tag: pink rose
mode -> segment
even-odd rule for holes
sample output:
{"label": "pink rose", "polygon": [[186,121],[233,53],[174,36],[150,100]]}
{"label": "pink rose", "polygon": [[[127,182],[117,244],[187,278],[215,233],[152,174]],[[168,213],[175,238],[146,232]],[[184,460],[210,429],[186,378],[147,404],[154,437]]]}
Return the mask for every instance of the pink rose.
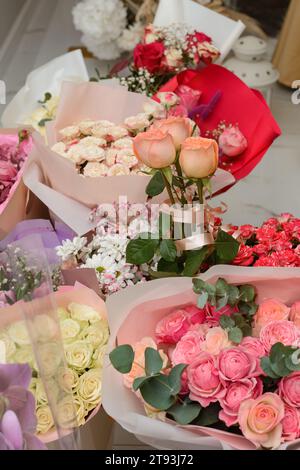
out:
{"label": "pink rose", "polygon": [[226,392],[218,372],[216,358],[212,355],[206,352],[202,352],[198,356],[189,366],[187,370],[190,393],[190,399],[199,402],[201,406],[206,407],[210,405],[210,403],[216,402],[225,395]]}
{"label": "pink rose", "polygon": [[192,132],[192,127],[191,122],[187,118],[181,117],[168,117],[170,118],[155,121],[152,128],[161,130],[162,132],[167,133],[171,135],[175,146],[177,150],[179,149],[185,140],[191,136]]}
{"label": "pink rose", "polygon": [[156,336],[159,343],[176,344],[187,332],[189,330],[190,324],[187,313],[186,314],[185,310],[180,309],[174,311],[170,314],[163,318],[158,324],[156,328]]}
{"label": "pink rose", "polygon": [[188,317],[191,324],[201,324],[205,322],[206,318],[206,313],[204,309],[201,309],[194,305],[189,305],[185,307],[184,308],[185,313],[186,311]]}
{"label": "pink rose", "polygon": [[236,347],[228,349],[221,351],[221,352],[218,358],[218,365],[220,377],[224,380],[233,382],[251,378],[259,375],[258,364],[258,359],[253,355],[246,350],[240,347]]}
{"label": "pink rose", "polygon": [[253,252],[253,248],[245,245],[240,245],[239,251],[237,256],[236,257],[233,262],[234,265],[243,266],[250,266],[253,264],[254,260]]}
{"label": "pink rose", "polygon": [[284,417],[282,421],[282,428],[283,426],[282,436],[284,441],[292,441],[298,438],[300,434],[300,413],[298,409],[285,405],[285,413]]}
{"label": "pink rose", "polygon": [[266,393],[256,399],[250,399],[242,402],[238,414],[238,419],[243,435],[257,446],[269,449],[273,449],[280,446],[282,434],[282,421],[284,417],[284,405],[279,396],[273,393]]}
{"label": "pink rose", "polygon": [[248,336],[243,338],[242,342],[240,344],[241,347],[246,350],[259,359],[265,356],[266,355],[266,351],[263,344],[258,338]]}
{"label": "pink rose", "polygon": [[281,398],[282,398],[284,402],[292,407],[300,408],[300,372],[294,372],[286,377],[282,378],[279,384],[279,394]]}
{"label": "pink rose", "polygon": [[298,301],[293,304],[290,311],[290,321],[292,321],[296,326],[300,328],[300,301]]}
{"label": "pink rose", "polygon": [[251,237],[255,232],[255,227],[249,224],[245,225],[243,225],[239,227],[239,228],[242,238],[247,239]]}
{"label": "pink rose", "polygon": [[220,327],[212,327],[207,333],[203,346],[203,350],[204,350],[213,355],[217,356],[223,349],[228,348],[233,345],[229,339],[227,331]]}
{"label": "pink rose", "polygon": [[269,299],[264,301],[260,304],[256,314],[255,313],[254,319],[255,331],[258,336],[261,328],[273,321],[282,320],[287,320],[289,316],[290,310],[286,305],[278,300],[274,299]]}
{"label": "pink rose", "polygon": [[198,90],[193,89],[188,86],[184,85],[180,85],[176,91],[177,96],[180,98],[180,104],[184,106],[187,110],[189,112],[191,111],[198,105],[202,92]]}
{"label": "pink rose", "polygon": [[219,414],[219,418],[229,427],[233,425],[238,423],[238,415],[240,406],[243,401],[253,398],[254,399],[258,397],[262,394],[263,390],[263,385],[262,381],[258,378],[252,378],[250,379],[246,379],[241,382],[234,382],[230,383],[226,389],[226,395],[220,399],[220,403],[222,407],[222,409]]}
{"label": "pink rose", "polygon": [[157,169],[161,169],[169,166],[175,161],[176,155],[176,149],[171,135],[158,129],[151,129],[146,132],[140,133],[135,137],[133,142],[134,152],[137,158],[148,167]]}
{"label": "pink rose", "polygon": [[0,159],[0,182],[10,182],[12,181],[16,178],[17,174],[17,170],[16,169],[10,162],[6,161],[1,161]]}
{"label": "pink rose", "polygon": [[233,315],[233,314],[238,312],[238,310],[236,307],[232,307],[228,305],[218,310],[217,309],[217,308],[212,306],[209,304],[207,304],[206,309],[207,314],[206,315],[206,320],[210,325],[217,326],[219,325],[220,318],[224,315],[229,316]]}
{"label": "pink rose", "polygon": [[219,138],[219,146],[222,151],[226,156],[231,157],[235,157],[243,153],[247,149],[248,145],[247,139],[245,137],[241,132],[238,127],[230,127],[226,128]]}
{"label": "pink rose", "polygon": [[202,345],[204,341],[204,336],[198,330],[193,330],[186,333],[177,344],[171,356],[172,362],[174,365],[181,364],[187,364],[187,365],[191,364],[196,357],[202,352]]}
{"label": "pink rose", "polygon": [[268,324],[261,329],[260,334],[260,339],[266,350],[268,352],[270,351],[273,345],[279,342],[287,346],[297,346],[299,338],[299,332],[296,326],[292,322],[285,320],[280,321],[274,321]]}
{"label": "pink rose", "polygon": [[179,100],[178,95],[172,92],[161,92],[157,94],[158,99],[159,99],[161,104],[162,104],[166,107],[172,107],[179,103]]}

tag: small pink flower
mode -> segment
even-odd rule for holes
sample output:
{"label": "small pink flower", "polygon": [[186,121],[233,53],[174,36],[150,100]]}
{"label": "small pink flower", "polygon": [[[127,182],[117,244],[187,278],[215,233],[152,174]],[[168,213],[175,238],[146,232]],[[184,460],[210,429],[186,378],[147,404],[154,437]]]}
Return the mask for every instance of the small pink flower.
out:
{"label": "small pink flower", "polygon": [[242,342],[240,344],[241,347],[259,359],[265,356],[266,355],[266,351],[263,344],[262,343],[258,338],[248,336],[243,338]]}
{"label": "small pink flower", "polygon": [[238,423],[238,414],[241,403],[245,400],[252,398],[254,399],[261,395],[263,391],[263,384],[260,378],[253,378],[247,379],[241,382],[234,382],[230,383],[226,389],[226,395],[220,399],[220,403],[223,409],[220,411],[219,418],[225,422],[226,426],[230,427],[231,426]]}
{"label": "small pink flower", "polygon": [[286,377],[282,378],[279,384],[279,395],[285,403],[292,407],[300,408],[300,372],[294,372]]}
{"label": "small pink flower", "polygon": [[225,390],[218,371],[216,358],[212,355],[203,351],[189,366],[187,370],[190,393],[189,398],[198,402],[204,407],[208,407],[210,403],[216,402],[226,394]]}
{"label": "small pink flower", "polygon": [[280,301],[276,299],[267,299],[260,304],[257,312],[254,317],[255,330],[259,336],[260,329],[273,321],[283,320],[287,320],[290,312],[290,308]]}
{"label": "small pink flower", "polygon": [[202,352],[202,345],[204,341],[204,336],[198,330],[193,330],[186,333],[177,344],[171,356],[173,365],[182,364],[191,364],[196,357]]}
{"label": "small pink flower", "polygon": [[224,380],[233,382],[251,378],[259,375],[259,366],[258,359],[253,355],[246,350],[240,347],[236,347],[221,351],[218,360],[218,366],[220,377]]}
{"label": "small pink flower", "polygon": [[6,161],[0,161],[0,182],[9,182],[13,181],[16,177],[17,175],[17,171],[16,169],[10,162]]}
{"label": "small pink flower", "polygon": [[300,436],[300,413],[298,409],[285,405],[285,413],[284,417],[282,421],[282,428],[283,426],[282,436],[284,441],[292,441],[296,439]]}
{"label": "small pink flower", "polygon": [[261,329],[260,334],[260,339],[266,350],[268,352],[270,351],[273,345],[279,342],[287,346],[297,346],[299,338],[299,332],[296,326],[292,322],[285,320],[279,321],[274,321],[268,324]]}
{"label": "small pink flower", "polygon": [[189,330],[190,324],[187,313],[183,309],[179,309],[174,311],[170,314],[162,319],[158,324],[156,328],[156,336],[159,343],[176,344],[187,332]]}
{"label": "small pink flower", "polygon": [[300,301],[296,301],[292,306],[290,311],[290,315],[289,319],[299,328],[300,328]]}
{"label": "small pink flower", "polygon": [[202,92],[198,90],[193,89],[188,86],[184,85],[180,85],[176,91],[177,96],[180,98],[180,104],[184,106],[187,110],[189,112],[191,111],[198,105]]}
{"label": "small pink flower", "polygon": [[254,260],[253,252],[253,248],[245,245],[241,245],[238,254],[234,260],[233,263],[234,265],[243,266],[250,266],[253,264]]}
{"label": "small pink flower", "polygon": [[221,316],[226,315],[226,316],[230,316],[237,312],[239,310],[235,307],[232,307],[228,305],[218,310],[217,308],[212,306],[208,303],[206,307],[206,321],[212,326],[218,326]]}
{"label": "small pink flower", "polygon": [[243,225],[239,228],[242,238],[247,239],[251,237],[255,232],[255,227],[249,224],[245,225]]}
{"label": "small pink flower", "polygon": [[230,127],[226,128],[219,138],[219,146],[222,151],[226,156],[231,157],[235,157],[240,155],[247,149],[248,145],[247,140],[238,127]]}
{"label": "small pink flower", "polygon": [[266,393],[255,399],[249,399],[241,403],[238,415],[238,419],[243,435],[257,446],[269,449],[274,449],[280,446],[282,435],[282,421],[284,417],[284,405],[279,396],[273,393]]}

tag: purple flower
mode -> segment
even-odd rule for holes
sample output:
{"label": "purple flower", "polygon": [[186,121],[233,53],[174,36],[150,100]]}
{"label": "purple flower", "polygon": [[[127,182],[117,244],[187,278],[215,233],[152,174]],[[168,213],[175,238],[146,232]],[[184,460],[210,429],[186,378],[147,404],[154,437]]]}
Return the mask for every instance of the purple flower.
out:
{"label": "purple flower", "polygon": [[34,435],[37,422],[35,412],[35,399],[31,392],[27,390],[31,380],[31,368],[26,364],[23,365],[14,364],[10,365],[0,365],[0,450],[29,450],[46,449],[43,443]]}

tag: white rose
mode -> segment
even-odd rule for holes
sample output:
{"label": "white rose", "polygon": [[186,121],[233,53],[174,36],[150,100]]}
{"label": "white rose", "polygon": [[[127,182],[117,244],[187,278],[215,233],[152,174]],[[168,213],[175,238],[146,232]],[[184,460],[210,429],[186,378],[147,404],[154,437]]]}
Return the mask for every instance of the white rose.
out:
{"label": "white rose", "polygon": [[[37,378],[35,382],[35,388],[34,395],[38,406],[43,405],[41,406],[48,405],[48,399],[43,382],[40,378]],[[50,394],[52,401],[56,401],[59,395],[59,388],[57,384],[54,380],[47,380],[46,386],[49,394]]]}
{"label": "white rose", "polygon": [[6,364],[6,359],[7,361],[6,356],[7,358],[6,350],[6,346],[4,342],[0,340],[0,364]]}
{"label": "white rose", "polygon": [[182,63],[183,56],[182,55],[182,51],[178,49],[174,48],[172,48],[167,51],[166,56],[167,65],[170,67],[174,68],[179,67]]}
{"label": "white rose", "polygon": [[31,344],[30,337],[29,337],[26,325],[24,321],[20,321],[9,326],[7,331],[9,336],[12,340],[12,341],[18,345],[22,346],[29,345]]}
{"label": "white rose", "polygon": [[99,147],[106,146],[106,140],[101,138],[90,136],[86,137],[85,136],[82,140],[81,138],[80,144],[86,147],[92,147],[97,146]]}
{"label": "white rose", "polygon": [[66,308],[59,307],[57,310],[57,315],[60,321],[62,321],[70,317],[70,315]]}
{"label": "white rose", "polygon": [[84,305],[73,302],[69,304],[68,308],[70,312],[71,316],[74,320],[85,321],[89,321],[90,323],[94,323],[99,322],[100,315],[99,314],[96,310],[89,306],[88,305]]}
{"label": "white rose", "polygon": [[129,168],[132,168],[138,164],[139,162],[135,155],[134,155],[132,150],[128,149],[122,149],[124,150],[119,150],[116,161],[119,164],[121,164]]}
{"label": "white rose", "polygon": [[96,407],[101,401],[102,376],[102,369],[92,369],[85,373],[80,377],[77,389],[77,393],[80,398],[84,401],[86,408],[90,411]]}
{"label": "white rose", "polygon": [[37,340],[40,342],[47,342],[52,339],[57,335],[59,330],[58,325],[49,315],[44,314],[40,314],[35,317],[33,323],[35,338]]}
{"label": "white rose", "polygon": [[122,150],[123,149],[131,149],[133,152],[133,139],[130,137],[124,137],[126,138],[119,139],[115,141],[112,145],[113,148]]}
{"label": "white rose", "polygon": [[176,105],[179,101],[179,98],[175,93],[171,92],[159,92],[157,96],[161,103],[162,104],[167,107],[171,107]]}
{"label": "white rose", "polygon": [[41,434],[44,434],[51,430],[51,429],[54,425],[54,422],[50,407],[48,406],[43,406],[38,408],[37,408],[36,412],[37,422],[37,432]]}
{"label": "white rose", "polygon": [[34,356],[33,351],[31,346],[24,346],[26,347],[18,348],[16,351],[13,357],[10,362],[15,363],[24,364],[28,363],[32,369],[37,370],[39,370],[38,369]]}
{"label": "white rose", "polygon": [[148,102],[144,104],[144,110],[147,115],[156,119],[162,119],[166,118],[166,111],[163,105],[154,101],[150,102]]}
{"label": "white rose", "polygon": [[103,368],[104,360],[107,349],[107,345],[105,345],[100,347],[99,347],[95,350],[93,354],[92,359],[91,367],[95,368],[99,368],[101,369]]}
{"label": "white rose", "polygon": [[114,148],[111,148],[106,151],[106,160],[105,162],[108,167],[109,167],[113,166],[116,162],[116,158],[117,156],[118,150]]}
{"label": "white rose", "polygon": [[59,385],[61,389],[68,393],[70,392],[78,386],[79,378],[77,372],[70,368],[66,368],[62,367],[62,368],[58,370],[58,374],[57,376]]}
{"label": "white rose", "polygon": [[43,374],[48,377],[55,375],[58,368],[62,361],[62,357],[60,348],[58,343],[46,343],[39,346],[38,350],[40,365]]}
{"label": "white rose", "polygon": [[91,325],[82,331],[81,335],[79,336],[83,339],[85,339],[90,343],[91,343],[94,349],[103,346],[107,344],[109,336],[109,330],[107,321],[103,319],[103,320],[100,321]]}
{"label": "white rose", "polygon": [[64,142],[59,142],[53,145],[51,150],[56,153],[66,158],[67,156],[67,148]]}
{"label": "white rose", "polygon": [[64,397],[58,404],[57,407],[57,417],[59,425],[63,428],[73,428],[85,424],[85,418],[88,413],[85,409],[84,404],[81,398],[76,395],[73,395]]}
{"label": "white rose", "polygon": [[7,333],[3,331],[3,332],[0,333],[0,341],[4,343],[5,347],[6,356],[6,360],[8,360],[15,354],[16,350],[16,346],[14,342],[11,338]]}
{"label": "white rose", "polygon": [[116,176],[128,176],[130,173],[130,169],[126,166],[122,164],[116,164],[109,168],[107,176],[111,176],[109,177]]}
{"label": "white rose", "polygon": [[102,177],[107,175],[109,170],[107,166],[105,164],[94,162],[90,162],[85,166],[84,171],[84,176],[89,177]]}
{"label": "white rose", "polygon": [[69,318],[62,321],[60,325],[61,329],[62,337],[65,342],[74,340],[76,338],[80,331],[80,325],[74,320]]}
{"label": "white rose", "polygon": [[78,125],[78,126],[80,130],[81,134],[89,136],[92,132],[92,128],[98,123],[96,121],[90,120],[84,120],[86,121],[81,121]]}
{"label": "white rose", "polygon": [[146,113],[141,113],[139,114],[125,119],[125,126],[129,129],[134,131],[138,131],[143,130],[150,126],[150,122]]}
{"label": "white rose", "polygon": [[81,340],[82,341],[76,341],[65,346],[65,353],[68,366],[77,370],[80,371],[87,369],[89,367],[92,357],[93,353],[93,349],[92,345],[85,341]]}
{"label": "white rose", "polygon": [[71,141],[79,137],[80,135],[80,130],[78,126],[70,126],[60,130],[59,133],[65,141]]}

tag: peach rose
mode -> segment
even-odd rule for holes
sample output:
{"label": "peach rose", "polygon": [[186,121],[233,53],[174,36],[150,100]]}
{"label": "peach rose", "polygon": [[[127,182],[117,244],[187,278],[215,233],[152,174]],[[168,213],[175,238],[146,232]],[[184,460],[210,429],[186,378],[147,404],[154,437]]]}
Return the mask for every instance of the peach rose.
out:
{"label": "peach rose", "polygon": [[189,137],[182,145],[180,156],[180,164],[183,171],[187,177],[194,178],[204,178],[214,174],[218,167],[218,145],[215,140],[198,137]]}
{"label": "peach rose", "polygon": [[196,357],[202,352],[202,345],[204,341],[204,336],[199,331],[195,330],[194,331],[190,331],[185,334],[177,344],[172,354],[172,362],[174,365],[181,364],[191,364]]}
{"label": "peach rose", "polygon": [[258,366],[258,359],[250,353],[240,347],[236,347],[228,349],[221,351],[221,352],[218,358],[218,366],[220,377],[224,380],[233,382],[251,378],[259,375]]}
{"label": "peach rose", "polygon": [[156,329],[156,335],[158,342],[162,343],[171,344],[176,344],[187,332],[189,330],[190,324],[187,313],[183,310],[179,309],[174,311],[170,314],[165,317],[157,324]]}
{"label": "peach rose", "polygon": [[216,358],[212,355],[206,352],[202,352],[197,357],[188,367],[187,371],[190,394],[190,399],[199,402],[201,406],[206,407],[224,397],[226,392],[224,388],[223,383],[219,375]]}
{"label": "peach rose", "polygon": [[254,317],[255,336],[259,336],[259,333],[262,327],[273,321],[282,320],[287,320],[289,316],[290,310],[286,305],[278,300],[274,299],[269,299],[264,301],[260,304],[258,309]]}
{"label": "peach rose", "polygon": [[282,378],[279,384],[279,394],[283,401],[287,404],[292,407],[300,408],[300,372],[294,372],[286,377]]}
{"label": "peach rose", "polygon": [[230,127],[225,129],[219,138],[219,146],[222,151],[226,156],[231,157],[235,157],[242,154],[248,147],[248,143],[246,138],[241,132],[238,127]]}
{"label": "peach rose", "polygon": [[238,415],[240,406],[243,401],[253,398],[254,399],[261,395],[263,391],[263,385],[262,381],[258,378],[252,378],[250,379],[246,379],[241,382],[234,382],[230,383],[226,389],[226,395],[220,399],[220,403],[222,407],[222,409],[219,414],[219,418],[229,427],[233,425],[238,423]]}
{"label": "peach rose", "polygon": [[158,129],[152,129],[148,131],[139,134],[134,138],[133,143],[134,152],[137,158],[148,167],[158,169],[166,168],[167,167],[174,163],[176,156],[176,149],[171,135]]}
{"label": "peach rose", "polygon": [[296,439],[300,436],[300,413],[298,409],[286,405],[285,408],[285,415],[282,422],[283,431],[282,432],[282,436],[284,441],[292,441]]}
{"label": "peach rose", "polygon": [[223,349],[228,348],[233,345],[229,339],[227,331],[220,327],[212,327],[207,333],[205,341],[203,345],[203,349],[209,353],[214,355],[218,355]]}
{"label": "peach rose", "polygon": [[192,128],[191,121],[183,117],[169,117],[168,119],[160,120],[155,121],[152,127],[158,129],[171,135],[173,139],[176,149],[179,149],[185,140],[191,136],[192,132]]}
{"label": "peach rose", "polygon": [[[135,353],[133,365],[131,371],[123,376],[124,384],[127,387],[131,389],[133,384],[134,380],[139,377],[143,377],[145,374],[145,352],[147,348],[152,348],[157,350],[157,346],[154,340],[149,337],[147,337],[136,343],[133,348]],[[166,355],[160,350],[160,354],[164,362],[163,368],[166,367],[168,359]]]}
{"label": "peach rose", "polygon": [[238,415],[238,419],[243,435],[257,446],[269,449],[278,448],[281,442],[282,432],[282,421],[284,417],[284,404],[278,395],[271,393],[266,393],[256,399],[250,399],[243,402],[240,407]]}
{"label": "peach rose", "polygon": [[266,350],[268,352],[270,351],[273,345],[279,342],[287,346],[297,346],[299,338],[299,332],[296,326],[291,322],[287,320],[280,321],[274,321],[268,324],[261,329],[260,335],[260,339]]}
{"label": "peach rose", "polygon": [[298,301],[293,304],[290,310],[290,315],[289,319],[298,327],[300,328],[300,301]]}

